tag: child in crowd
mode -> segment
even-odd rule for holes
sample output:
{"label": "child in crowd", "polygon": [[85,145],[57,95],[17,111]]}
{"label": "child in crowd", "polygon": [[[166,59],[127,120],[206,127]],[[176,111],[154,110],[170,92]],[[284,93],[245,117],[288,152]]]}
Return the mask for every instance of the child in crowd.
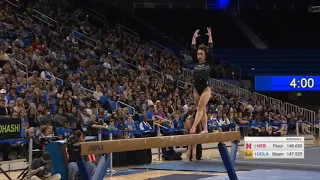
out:
{"label": "child in crowd", "polygon": [[68,121],[64,121],[63,123],[63,127],[59,129],[58,130],[58,135],[62,137],[63,138],[67,137],[71,134],[72,130],[70,128],[70,123]]}

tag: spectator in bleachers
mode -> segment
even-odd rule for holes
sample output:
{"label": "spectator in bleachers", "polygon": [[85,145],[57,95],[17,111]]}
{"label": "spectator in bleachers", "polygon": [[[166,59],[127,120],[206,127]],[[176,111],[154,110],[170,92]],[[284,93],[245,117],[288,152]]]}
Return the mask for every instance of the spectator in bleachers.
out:
{"label": "spectator in bleachers", "polygon": [[220,132],[222,131],[220,122],[217,118],[217,113],[215,112],[211,112],[213,113],[208,113],[209,121],[208,119],[208,124],[209,132],[213,132],[217,131]]}
{"label": "spectator in bleachers", "polygon": [[107,129],[108,127],[106,123],[104,123],[102,118],[98,119],[100,118],[97,119],[95,115],[91,115],[90,117],[90,121],[87,125],[87,130],[90,131],[90,135],[94,136],[98,136],[98,132],[101,130]]}
{"label": "spectator in bleachers", "polygon": [[97,100],[98,102],[100,99],[103,95],[103,93],[101,91],[101,87],[98,85],[97,85],[94,93],[93,94],[93,98]]}
{"label": "spectator in bleachers", "polygon": [[[34,139],[33,142],[33,150],[42,150],[42,148],[38,142],[39,142],[39,141],[33,138],[35,138],[35,129],[32,127],[30,127],[25,133],[25,137],[28,138],[32,138]],[[27,142],[24,147],[24,151],[25,150],[29,148],[29,142]]]}
{"label": "spectator in bleachers", "polygon": [[69,120],[68,122],[67,120],[63,122],[63,127],[58,130],[60,132],[56,133],[58,134],[63,138],[70,136],[70,135],[72,132],[70,128],[70,125]]}
{"label": "spectator in bleachers", "polygon": [[163,106],[162,105],[158,105],[157,107],[157,111],[155,113],[156,119],[161,119],[159,120],[166,118],[166,115],[163,110]]}
{"label": "spectator in bleachers", "polygon": [[242,135],[243,136],[247,136],[250,129],[250,123],[247,117],[242,117],[242,112],[239,112],[238,115],[239,124],[243,126],[241,128],[240,126],[240,131]]}
{"label": "spectator in bleachers", "polygon": [[149,121],[153,121],[155,119],[154,115],[155,117],[155,109],[154,105],[150,105],[149,104],[148,109],[146,113],[146,117],[147,117]]}
{"label": "spectator in bleachers", "polygon": [[174,125],[174,128],[180,130],[184,129],[184,125],[182,120],[179,115],[180,114],[175,114],[174,119],[172,121]]}
{"label": "spectator in bleachers", "polygon": [[109,124],[108,130],[111,131],[117,131],[118,130],[116,126],[115,125],[115,120],[114,119],[110,119]]}
{"label": "spectator in bleachers", "polygon": [[39,140],[43,138],[50,137],[52,137],[53,134],[52,131],[51,127],[50,127],[46,125],[42,126],[41,126],[36,134],[37,134]]}
{"label": "spectator in bleachers", "polygon": [[249,133],[248,134],[248,135],[253,136],[257,136],[261,131],[262,123],[258,118],[259,117],[255,118],[256,119],[252,120],[251,124],[251,128]]}
{"label": "spectator in bleachers", "polygon": [[[7,107],[9,102],[8,101],[6,97],[6,90],[5,89],[2,89],[0,90],[0,98],[5,100],[5,107]],[[5,80],[4,80],[5,81]],[[4,83],[5,83],[5,82]]]}
{"label": "spectator in bleachers", "polygon": [[10,117],[11,113],[10,110],[10,108],[6,107],[5,104],[6,103],[5,99],[1,98],[3,99],[0,99],[0,116],[3,117]]}
{"label": "spectator in bleachers", "polygon": [[67,119],[67,118],[64,114],[64,110],[62,106],[60,107],[59,107],[57,112],[54,116],[53,119],[54,124],[59,127],[62,127],[63,122],[68,120]]}
{"label": "spectator in bleachers", "polygon": [[222,113],[222,117],[220,118],[219,119],[219,124],[221,125],[222,131],[229,131],[230,127],[230,120],[228,118],[226,113]]}
{"label": "spectator in bleachers", "polygon": [[141,131],[147,131],[152,129],[152,127],[149,123],[147,118],[145,117],[147,116],[143,116],[143,120],[141,123],[140,121],[139,128]]}
{"label": "spectator in bleachers", "polygon": [[25,109],[22,109],[18,112],[18,116],[21,120],[21,129],[24,130],[28,129],[29,127],[29,122],[27,116],[26,118],[26,114]]}

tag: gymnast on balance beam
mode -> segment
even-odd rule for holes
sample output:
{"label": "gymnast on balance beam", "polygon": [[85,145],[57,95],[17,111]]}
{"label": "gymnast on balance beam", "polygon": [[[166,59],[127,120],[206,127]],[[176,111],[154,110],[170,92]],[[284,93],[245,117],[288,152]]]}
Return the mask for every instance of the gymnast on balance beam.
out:
{"label": "gymnast on balance beam", "polygon": [[213,44],[211,31],[211,27],[207,27],[208,43],[209,47],[202,44],[196,50],[196,41],[199,36],[199,29],[195,31],[192,40],[192,45],[191,43],[192,48],[196,53],[196,57],[194,57],[194,60],[197,61],[197,65],[194,68],[194,91],[193,89],[194,100],[197,106],[197,111],[195,117],[194,123],[190,129],[190,134],[194,134],[199,123],[201,122],[203,129],[201,133],[208,133],[207,117],[206,108],[211,96],[211,90],[208,83],[210,76],[211,71],[213,64],[212,50]]}

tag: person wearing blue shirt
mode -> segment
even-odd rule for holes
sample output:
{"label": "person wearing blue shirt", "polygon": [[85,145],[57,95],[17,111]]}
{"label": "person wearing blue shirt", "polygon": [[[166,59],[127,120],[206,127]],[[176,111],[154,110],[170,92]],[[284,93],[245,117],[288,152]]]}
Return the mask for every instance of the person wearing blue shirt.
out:
{"label": "person wearing blue shirt", "polygon": [[154,105],[150,105],[149,108],[149,109],[146,113],[147,119],[152,120],[154,119],[155,112],[155,108]]}
{"label": "person wearing blue shirt", "polygon": [[111,131],[117,131],[118,129],[115,125],[115,120],[112,118],[111,120],[110,118],[108,130]]}
{"label": "person wearing blue shirt", "polygon": [[110,109],[112,110],[110,111],[114,111],[116,109],[117,103],[117,99],[116,95],[113,95],[111,99],[108,100]]}
{"label": "person wearing blue shirt", "polygon": [[18,97],[16,94],[16,88],[11,87],[9,90],[9,92],[6,96],[7,101],[10,102],[12,100],[16,101]]}
{"label": "person wearing blue shirt", "polygon": [[257,136],[259,134],[261,125],[262,125],[261,121],[257,119],[253,119],[255,120],[252,120],[251,124],[251,128],[249,134],[253,136]]}
{"label": "person wearing blue shirt", "polygon": [[142,131],[148,131],[152,129],[151,125],[149,123],[147,118],[142,119],[144,120],[139,124],[139,129]]}
{"label": "person wearing blue shirt", "polygon": [[40,75],[42,79],[49,81],[51,81],[54,77],[54,76],[51,72],[47,71],[42,71]]}
{"label": "person wearing blue shirt", "polygon": [[63,127],[59,129],[59,130],[58,134],[63,137],[68,137],[72,132],[69,126],[70,123],[68,121],[64,121],[63,123]]}
{"label": "person wearing blue shirt", "polygon": [[[129,131],[133,131],[137,130],[136,126],[133,120],[132,116],[129,116],[125,122],[125,128],[129,129],[127,130]],[[134,133],[130,132],[128,134],[129,138],[134,138]]]}
{"label": "person wearing blue shirt", "polygon": [[175,115],[175,117],[173,121],[174,125],[174,128],[178,130],[184,129],[184,124],[183,123],[179,117],[179,115]]}
{"label": "person wearing blue shirt", "polygon": [[218,120],[217,117],[217,113],[215,112],[211,114],[209,114],[210,119],[208,121],[208,127],[210,132],[216,131],[217,130],[222,131],[221,126],[221,125]]}

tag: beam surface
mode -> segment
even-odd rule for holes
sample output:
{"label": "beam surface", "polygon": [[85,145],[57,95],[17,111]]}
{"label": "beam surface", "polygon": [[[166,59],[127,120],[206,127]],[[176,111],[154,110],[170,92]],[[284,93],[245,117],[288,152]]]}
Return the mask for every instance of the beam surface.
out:
{"label": "beam surface", "polygon": [[188,145],[201,144],[213,143],[233,141],[239,141],[241,137],[240,132],[234,131],[227,132],[223,132],[203,134],[182,135],[170,136],[166,136],[143,138],[138,138],[128,139],[114,140],[100,141],[88,142],[84,142],[80,143],[81,155],[98,154],[108,153],[115,152],[121,152],[157,148]]}

